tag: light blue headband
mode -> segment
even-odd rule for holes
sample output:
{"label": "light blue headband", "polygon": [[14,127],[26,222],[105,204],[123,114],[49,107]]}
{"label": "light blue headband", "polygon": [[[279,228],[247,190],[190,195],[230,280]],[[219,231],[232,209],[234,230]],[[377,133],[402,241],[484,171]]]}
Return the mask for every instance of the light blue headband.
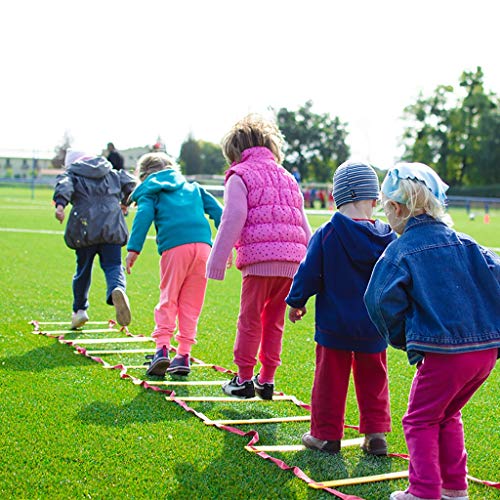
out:
{"label": "light blue headband", "polygon": [[400,184],[400,180],[407,179],[416,180],[423,183],[444,206],[446,199],[446,192],[449,186],[445,184],[434,170],[426,165],[421,163],[399,163],[392,167],[388,172],[381,186],[381,190],[384,195],[393,200],[400,203],[404,203],[408,200],[403,200],[400,193],[397,193]]}

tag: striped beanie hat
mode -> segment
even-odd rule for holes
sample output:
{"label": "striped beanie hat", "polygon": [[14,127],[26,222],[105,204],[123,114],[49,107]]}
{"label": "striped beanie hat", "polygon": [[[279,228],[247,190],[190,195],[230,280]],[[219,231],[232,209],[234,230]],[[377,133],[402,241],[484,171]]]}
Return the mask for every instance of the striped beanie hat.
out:
{"label": "striped beanie hat", "polygon": [[333,196],[337,208],[345,204],[359,200],[370,200],[377,199],[379,195],[379,181],[377,175],[372,167],[367,163],[348,160],[339,166],[335,172],[333,178]]}

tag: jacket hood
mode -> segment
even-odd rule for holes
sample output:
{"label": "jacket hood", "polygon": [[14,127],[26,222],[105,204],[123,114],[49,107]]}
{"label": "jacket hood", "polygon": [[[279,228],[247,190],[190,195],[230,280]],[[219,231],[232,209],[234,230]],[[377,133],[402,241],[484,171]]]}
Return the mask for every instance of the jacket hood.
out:
{"label": "jacket hood", "polygon": [[147,177],[146,180],[135,189],[131,196],[131,201],[137,201],[142,196],[146,195],[157,194],[162,191],[175,191],[181,188],[186,182],[186,180],[180,172],[172,169],[167,169],[152,174]]}
{"label": "jacket hood", "polygon": [[101,157],[94,157],[86,159],[77,161],[73,163],[68,167],[67,172],[72,174],[81,176],[89,178],[101,178],[108,174],[112,168],[112,166],[105,158]]}
{"label": "jacket hood", "polygon": [[337,236],[346,253],[351,260],[353,266],[362,269],[372,269],[380,256],[389,243],[396,239],[396,235],[389,225],[377,219],[373,223],[367,220],[356,221],[343,215],[337,211],[332,218]]}

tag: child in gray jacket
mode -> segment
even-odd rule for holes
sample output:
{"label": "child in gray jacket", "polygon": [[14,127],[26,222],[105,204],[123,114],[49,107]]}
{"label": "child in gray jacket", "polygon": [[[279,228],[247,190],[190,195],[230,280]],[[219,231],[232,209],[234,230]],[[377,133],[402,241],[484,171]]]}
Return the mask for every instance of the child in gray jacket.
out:
{"label": "child in gray jacket", "polygon": [[55,216],[62,224],[65,217],[65,207],[69,204],[73,205],[63,237],[67,246],[76,251],[76,270],[73,280],[73,312],[71,325],[73,329],[83,326],[89,319],[87,311],[89,306],[88,297],[91,281],[91,274],[95,255],[99,256],[101,268],[104,272],[107,285],[106,302],[115,307],[117,322],[124,327],[132,321],[128,298],[126,294],[126,283],[121,256],[121,247],[125,245],[128,239],[128,229],[124,219],[125,203],[136,184],[135,178],[125,170],[116,171],[105,158],[87,155],[83,152],[67,149],[65,160],[66,171],[57,178],[53,199],[56,207]]}

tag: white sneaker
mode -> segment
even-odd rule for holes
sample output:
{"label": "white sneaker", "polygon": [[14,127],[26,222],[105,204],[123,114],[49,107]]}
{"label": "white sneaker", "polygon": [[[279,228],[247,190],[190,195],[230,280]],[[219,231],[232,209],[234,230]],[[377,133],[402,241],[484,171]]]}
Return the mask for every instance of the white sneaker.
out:
{"label": "white sneaker", "polygon": [[88,315],[86,311],[87,310],[78,310],[77,312],[73,312],[72,317],[71,326],[72,330],[80,327],[84,325],[89,319]]}
{"label": "white sneaker", "polygon": [[116,312],[116,319],[118,323],[122,326],[126,326],[130,324],[131,320],[131,313],[128,298],[126,294],[123,290],[119,288],[115,288],[112,292],[111,296],[113,304],[115,308]]}

